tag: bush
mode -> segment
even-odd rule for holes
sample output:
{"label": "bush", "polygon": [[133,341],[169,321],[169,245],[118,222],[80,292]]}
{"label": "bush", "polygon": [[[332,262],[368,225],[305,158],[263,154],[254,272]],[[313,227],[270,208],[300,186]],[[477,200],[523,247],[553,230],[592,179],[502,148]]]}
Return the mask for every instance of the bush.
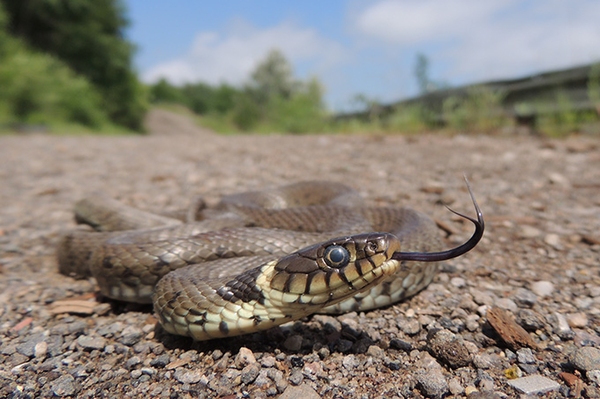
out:
{"label": "bush", "polygon": [[0,122],[4,124],[27,123],[40,124],[75,123],[98,129],[108,121],[107,116],[101,109],[101,98],[90,83],[86,79],[77,76],[67,67],[59,61],[49,56],[28,51],[23,47],[13,42],[14,51],[4,59],[0,66]]}

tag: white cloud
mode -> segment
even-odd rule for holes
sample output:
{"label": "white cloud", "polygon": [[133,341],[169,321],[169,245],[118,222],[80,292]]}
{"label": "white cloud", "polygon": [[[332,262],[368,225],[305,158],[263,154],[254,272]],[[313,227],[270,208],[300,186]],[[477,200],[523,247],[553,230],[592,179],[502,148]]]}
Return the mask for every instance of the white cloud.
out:
{"label": "white cloud", "polygon": [[266,56],[269,51],[275,48],[279,49],[293,65],[300,63],[309,63],[312,74],[316,74],[333,66],[343,57],[343,49],[336,43],[320,36],[316,30],[308,28],[301,28],[287,22],[265,29],[258,29],[238,18],[224,33],[208,32],[199,32],[188,52],[180,57],[163,63],[149,69],[143,73],[143,81],[154,82],[161,78],[165,78],[175,84],[200,81],[213,84],[224,82],[239,84],[247,80],[251,72]]}
{"label": "white cloud", "polygon": [[600,60],[600,24],[597,19],[600,14],[600,2],[587,0],[575,0],[567,2],[559,0],[532,1],[494,0],[479,1],[463,0],[436,1],[430,0],[408,0],[402,1],[384,0],[371,4],[355,15],[354,22],[355,31],[371,44],[391,48],[396,53],[409,49],[426,53],[434,65],[443,65],[444,75],[439,79],[457,83],[511,77],[553,69],[568,67]]}

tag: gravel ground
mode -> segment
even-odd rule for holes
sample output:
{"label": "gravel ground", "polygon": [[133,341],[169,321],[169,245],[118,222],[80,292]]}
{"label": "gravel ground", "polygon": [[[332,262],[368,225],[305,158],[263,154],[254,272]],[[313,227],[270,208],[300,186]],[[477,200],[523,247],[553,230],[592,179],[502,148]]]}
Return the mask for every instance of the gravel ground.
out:
{"label": "gravel ground", "polygon": [[[171,398],[204,397],[361,398],[458,397],[483,398],[528,396],[512,387],[515,377],[535,376],[549,387],[545,397],[600,397],[600,173],[600,141],[590,137],[550,140],[531,137],[447,136],[219,136],[193,126],[186,118],[157,110],[149,115],[150,135],[143,137],[59,137],[38,134],[0,137],[0,337],[0,397],[148,397]],[[328,179],[347,183],[361,192],[370,204],[406,204],[429,214],[446,229],[446,244],[451,247],[471,236],[471,226],[447,211],[443,204],[470,215],[474,213],[462,176],[468,175],[486,220],[486,235],[477,248],[463,257],[447,262],[430,287],[406,301],[385,309],[336,317],[317,315],[286,326],[243,337],[199,343],[163,332],[150,309],[97,298],[93,281],[77,281],[58,274],[54,252],[60,233],[73,228],[72,206],[76,199],[102,191],[131,205],[150,210],[175,210],[186,206],[194,195],[202,195],[212,204],[225,194],[302,180]],[[511,317],[496,334],[488,322],[490,309],[506,309]],[[512,318],[529,332],[520,340],[516,339]],[[80,306],[68,313],[59,305]]]}

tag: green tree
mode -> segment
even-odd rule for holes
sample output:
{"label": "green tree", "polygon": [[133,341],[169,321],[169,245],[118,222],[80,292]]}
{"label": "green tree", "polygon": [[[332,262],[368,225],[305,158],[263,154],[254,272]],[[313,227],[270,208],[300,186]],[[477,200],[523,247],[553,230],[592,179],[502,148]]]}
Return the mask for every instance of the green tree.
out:
{"label": "green tree", "polygon": [[291,97],[297,85],[293,78],[293,73],[292,68],[288,61],[279,50],[275,49],[270,51],[265,60],[258,65],[251,76],[251,82],[250,86],[258,103],[265,104],[277,97],[287,99]]}
{"label": "green tree", "polygon": [[429,60],[427,56],[418,52],[414,72],[421,95],[431,91],[431,81],[429,75]]}
{"label": "green tree", "polygon": [[115,123],[137,130],[142,129],[142,120],[146,110],[146,93],[132,67],[133,45],[124,39],[124,29],[128,26],[123,5],[120,0],[18,0],[0,0],[5,7],[9,17],[8,26],[9,32],[23,39],[32,47],[57,56],[79,74],[86,77],[98,90],[102,95],[104,108]]}

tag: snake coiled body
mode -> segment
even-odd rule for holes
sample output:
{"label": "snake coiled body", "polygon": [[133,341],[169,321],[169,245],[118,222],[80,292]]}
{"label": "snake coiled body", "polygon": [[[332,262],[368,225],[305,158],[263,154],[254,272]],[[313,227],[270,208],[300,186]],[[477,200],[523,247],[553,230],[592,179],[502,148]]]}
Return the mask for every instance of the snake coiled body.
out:
{"label": "snake coiled body", "polygon": [[399,252],[424,253],[440,251],[440,240],[436,224],[425,215],[409,208],[367,207],[354,191],[343,185],[327,182],[304,182],[260,192],[251,192],[227,196],[215,208],[206,208],[201,201],[184,213],[184,220],[147,213],[127,207],[113,200],[101,197],[82,200],[76,206],[76,220],[95,227],[96,232],[74,231],[64,236],[58,248],[60,272],[74,276],[94,275],[104,295],[119,300],[146,303],[152,302],[165,330],[199,340],[231,336],[263,330],[317,312],[339,313],[354,310],[366,310],[388,305],[414,294],[429,284],[437,271],[438,263],[412,262],[396,259]]}

